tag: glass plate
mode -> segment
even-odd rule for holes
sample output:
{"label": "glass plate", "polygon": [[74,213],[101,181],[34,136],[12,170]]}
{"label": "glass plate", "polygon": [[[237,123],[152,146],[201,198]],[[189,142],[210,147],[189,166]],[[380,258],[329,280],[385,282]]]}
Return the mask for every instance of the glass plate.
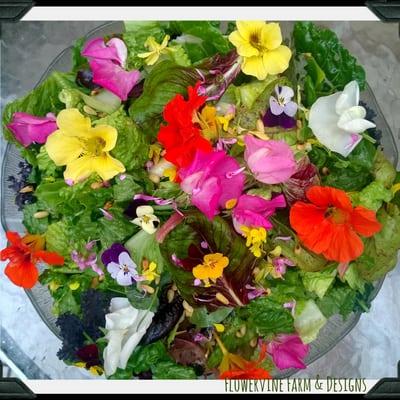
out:
{"label": "glass plate", "polygon": [[[7,177],[16,174],[19,170],[18,164],[22,159],[15,146],[8,144],[6,148],[1,171],[1,222],[4,230],[12,230],[24,233],[24,228],[22,222],[22,212],[18,210],[15,204],[15,194],[8,186]],[[344,322],[339,314],[331,317],[321,331],[317,339],[311,343],[311,350],[305,361],[308,365],[324,355],[343,339],[356,325],[362,313],[352,313]],[[381,144],[386,155],[393,164],[397,166],[398,158],[398,153],[393,135],[383,115],[368,84],[366,89],[361,94],[361,100],[368,104],[368,106],[376,112],[375,123],[382,133]],[[56,318],[51,312],[52,304],[52,299],[46,286],[38,284],[32,289],[26,292],[34,307],[53,334],[60,338],[58,328],[55,324]],[[72,47],[69,47],[57,56],[43,75],[38,84],[44,80],[52,71],[69,71],[71,67]],[[98,36],[102,36],[113,33],[120,33],[124,31],[123,22],[111,22],[102,25],[86,35],[87,39]],[[273,375],[278,378],[288,377],[295,373],[296,369],[290,369],[282,372],[277,372]],[[374,291],[370,295],[371,299],[375,298],[383,283],[383,279],[376,282]]]}

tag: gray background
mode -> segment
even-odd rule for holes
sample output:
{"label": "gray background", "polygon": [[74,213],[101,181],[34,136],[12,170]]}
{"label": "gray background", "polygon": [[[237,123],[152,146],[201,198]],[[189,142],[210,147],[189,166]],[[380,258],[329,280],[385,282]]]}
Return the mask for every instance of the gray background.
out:
{"label": "gray background", "polygon": [[[356,328],[326,355],[312,364],[305,371],[301,371],[295,376],[302,377],[328,376],[341,377],[362,377],[376,379],[386,376],[396,376],[396,364],[400,358],[400,298],[399,294],[400,280],[400,272],[398,268],[388,275],[369,313],[362,316]],[[59,53],[76,39],[103,23],[98,21],[82,22],[22,22],[15,24],[2,24],[1,57],[1,108],[8,102],[23,95],[35,85],[46,68]],[[62,378],[76,378],[93,377],[81,369],[66,366],[55,356],[61,344],[47,328],[36,313],[23,290],[12,285],[2,274],[4,263],[0,267],[0,347],[27,376]],[[399,146],[400,114],[400,44],[397,25],[377,22],[321,22],[321,24],[333,29],[366,70],[368,81],[386,118]],[[0,160],[4,154],[5,144],[1,137],[0,142]],[[0,248],[4,248],[5,242],[4,233],[0,230]]]}

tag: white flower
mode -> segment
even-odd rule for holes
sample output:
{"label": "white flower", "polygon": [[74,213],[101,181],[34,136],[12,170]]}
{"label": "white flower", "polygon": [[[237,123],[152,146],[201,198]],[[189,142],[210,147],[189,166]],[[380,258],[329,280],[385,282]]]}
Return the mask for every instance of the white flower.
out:
{"label": "white flower", "polygon": [[105,337],[109,341],[103,353],[105,375],[109,376],[115,373],[118,368],[125,369],[128,361],[132,353],[144,335],[147,329],[150,325],[154,315],[153,312],[146,310],[139,310],[131,306],[127,298],[116,297],[111,300],[110,309],[110,313],[105,316],[107,333]]}
{"label": "white flower", "polygon": [[361,133],[370,128],[375,128],[375,124],[365,119],[366,113],[365,107],[359,106],[359,87],[357,81],[352,81],[345,86],[343,92],[338,92],[332,95],[318,98],[315,103],[311,106],[309,117],[309,125],[317,139],[329,149],[338,153],[346,157],[350,154],[362,138]]}
{"label": "white flower", "polygon": [[160,224],[159,218],[154,214],[154,209],[150,206],[145,205],[137,207],[136,212],[137,218],[133,219],[131,222],[139,226],[146,232],[149,234],[155,233]]}

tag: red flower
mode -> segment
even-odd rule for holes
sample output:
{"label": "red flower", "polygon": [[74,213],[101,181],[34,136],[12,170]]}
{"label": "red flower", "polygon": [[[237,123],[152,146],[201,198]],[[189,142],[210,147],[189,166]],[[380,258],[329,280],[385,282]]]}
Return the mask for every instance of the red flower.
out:
{"label": "red flower", "polygon": [[10,260],[4,271],[8,278],[16,285],[28,289],[32,288],[37,282],[39,273],[36,264],[39,260],[51,265],[64,265],[64,258],[55,252],[43,251],[44,241],[39,235],[32,235],[28,234],[21,238],[17,232],[7,231],[6,236],[11,245],[0,251],[0,261]]}
{"label": "red flower", "polygon": [[267,371],[259,366],[265,358],[266,354],[267,347],[265,343],[262,343],[261,349],[258,360],[254,361],[250,361],[246,360],[239,356],[226,352],[223,357],[223,360],[220,366],[220,370],[225,368],[225,366],[231,366],[231,368],[222,372],[219,377],[221,379],[270,379],[272,378],[268,371]]}
{"label": "red flower", "polygon": [[193,122],[194,113],[205,103],[207,97],[198,95],[199,82],[193,87],[188,87],[188,100],[186,101],[181,94],[177,94],[174,98],[167,103],[164,109],[163,116],[168,125],[161,126],[158,135],[158,140],[164,147],[166,151],[165,158],[179,168],[189,165],[193,159],[197,149],[207,152],[213,151],[210,142],[201,136],[201,131]]}
{"label": "red flower", "polygon": [[331,187],[312,186],[305,194],[310,203],[299,201],[294,204],[290,211],[290,224],[297,233],[302,243],[309,249],[318,254],[322,254],[326,259],[341,262],[348,262],[357,258],[363,253],[364,245],[359,235],[366,237],[372,236],[381,229],[381,225],[376,218],[375,212],[361,206],[353,208],[349,197],[344,191]]}

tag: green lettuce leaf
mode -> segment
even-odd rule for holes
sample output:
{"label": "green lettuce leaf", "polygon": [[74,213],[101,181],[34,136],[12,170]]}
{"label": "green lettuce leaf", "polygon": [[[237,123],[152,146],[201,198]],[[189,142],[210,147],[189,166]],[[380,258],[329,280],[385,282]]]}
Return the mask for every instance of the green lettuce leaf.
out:
{"label": "green lettuce leaf", "polygon": [[382,208],[378,211],[377,216],[378,221],[382,224],[382,228],[380,232],[369,238],[364,239],[364,253],[354,263],[355,267],[362,278],[369,282],[372,282],[381,278],[396,266],[398,254],[400,247],[400,212],[398,207],[393,204],[388,204],[386,208]]}
{"label": "green lettuce leaf", "polygon": [[[319,27],[311,22],[296,22],[293,31],[293,37],[295,49],[297,54],[306,53],[312,56],[319,69],[323,70],[324,76],[324,83],[320,88],[327,94],[337,91],[343,90],[344,86],[352,80],[357,80],[362,91],[365,87],[365,71],[357,62],[354,56],[351,55],[348,50],[343,47],[336,35],[332,30]],[[307,72],[311,78],[315,81],[315,74],[309,62]]]}
{"label": "green lettuce leaf", "polygon": [[223,322],[228,315],[232,312],[233,308],[231,307],[221,307],[216,310],[212,312],[207,311],[206,307],[199,307],[194,309],[192,316],[190,318],[190,322],[200,328],[212,327],[214,324]]}
{"label": "green lettuce leaf", "polygon": [[36,157],[37,161],[37,167],[41,174],[42,179],[43,178],[50,177],[55,177],[60,175],[61,168],[57,167],[55,163],[53,161],[49,156],[46,150],[45,146],[41,146],[40,150]]}
{"label": "green lettuce leaf", "polygon": [[46,205],[40,202],[36,202],[34,203],[25,205],[23,209],[23,223],[28,232],[32,234],[43,234],[46,230],[48,226],[49,221],[49,217],[41,218],[34,218],[34,214],[39,211],[46,211]]}
{"label": "green lettuce leaf", "polygon": [[321,328],[326,324],[327,320],[317,305],[313,300],[308,300],[306,301],[302,301],[296,304],[296,310],[294,318],[294,326],[297,332],[305,344],[309,343],[316,339]]}
{"label": "green lettuce leaf", "polygon": [[72,48],[72,72],[76,72],[81,69],[89,67],[88,66],[88,62],[87,58],[82,56],[81,53],[86,40],[85,36],[76,40]]}
{"label": "green lettuce leaf", "polygon": [[148,158],[149,137],[145,135],[143,131],[138,127],[132,119],[127,116],[122,106],[120,109],[106,117],[99,119],[94,122],[94,125],[99,125],[103,124],[110,125],[117,129],[118,133],[117,144],[111,152],[111,155],[123,163],[128,172],[142,167]]}
{"label": "green lettuce leaf", "polygon": [[144,171],[138,170],[129,174],[125,174],[125,179],[121,180],[117,178],[113,187],[113,194],[115,202],[123,202],[132,200],[134,195],[140,193],[147,192],[145,193],[153,192],[153,183],[149,179],[147,174]]}
{"label": "green lettuce leaf", "polygon": [[316,294],[319,298],[323,298],[325,294],[334,281],[337,273],[336,265],[333,266],[325,269],[325,270],[318,272],[302,272],[301,275],[304,286],[308,291]]}
{"label": "green lettuce leaf", "polygon": [[152,375],[153,379],[196,379],[197,377],[195,372],[193,368],[188,366],[180,365],[175,362],[171,360],[166,361],[161,361],[152,366]]}
{"label": "green lettuce leaf", "polygon": [[50,224],[45,234],[46,244],[47,250],[56,252],[61,255],[69,258],[72,250],[73,242],[73,238],[69,236],[70,231],[68,225],[65,220],[61,220],[57,222]]}
{"label": "green lettuce leaf", "polygon": [[390,188],[396,178],[396,171],[391,162],[389,161],[381,150],[377,150],[373,166],[373,173],[376,180],[382,182],[386,188]]}
{"label": "green lettuce leaf", "polygon": [[356,290],[362,293],[364,292],[366,284],[366,282],[361,276],[354,263],[351,263],[348,268],[344,275],[343,280],[354,290]]}
{"label": "green lettuce leaf", "polygon": [[352,201],[354,205],[358,205],[363,206],[372,210],[376,211],[382,206],[383,202],[389,203],[393,196],[391,190],[386,188],[382,181],[374,181],[371,183],[362,190],[352,196]]}

